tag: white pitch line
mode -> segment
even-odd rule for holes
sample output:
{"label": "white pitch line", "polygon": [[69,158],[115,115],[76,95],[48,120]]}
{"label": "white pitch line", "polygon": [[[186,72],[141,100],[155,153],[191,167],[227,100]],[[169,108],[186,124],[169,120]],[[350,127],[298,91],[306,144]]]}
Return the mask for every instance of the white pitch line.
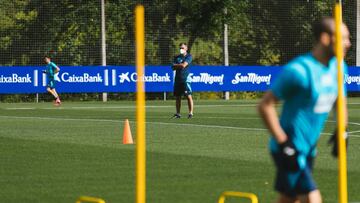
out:
{"label": "white pitch line", "polygon": [[[360,123],[352,122],[348,122],[348,124],[356,125],[360,126]],[[336,121],[331,120],[327,120],[329,121],[327,122],[336,123]]]}
{"label": "white pitch line", "polygon": [[[169,125],[188,126],[198,127],[213,128],[219,128],[230,129],[241,130],[260,131],[267,131],[267,129],[259,128],[236,127],[230,126],[210,125],[193,124],[179,123],[175,123],[157,122],[145,122],[149,124],[164,125]],[[118,120],[102,119],[82,119],[68,118],[64,118],[44,117],[29,117],[9,116],[0,116],[0,118],[4,118],[9,119],[13,118],[14,119],[30,119],[47,120],[51,120],[70,121],[83,121],[102,122],[110,122],[115,123],[122,122]]]}
{"label": "white pitch line", "polygon": [[12,116],[0,116],[0,118],[4,118],[9,119],[13,118],[14,119],[30,119],[47,120],[52,120],[69,121],[86,121],[103,122],[109,122],[116,123],[120,122],[118,120],[104,119],[88,119],[84,118],[80,119],[72,118],[64,118],[58,117],[60,118],[52,117],[30,117]]}
{"label": "white pitch line", "polygon": [[[135,106],[107,106],[101,107],[89,106],[85,106],[83,107],[68,107],[71,109],[134,109],[137,107]],[[146,106],[146,108],[169,108],[174,106]]]}
{"label": "white pitch line", "polygon": [[[136,106],[106,106],[102,107],[88,106],[89,107],[83,106],[85,107],[69,107],[72,109],[108,109],[116,108],[117,109],[123,109],[136,108]],[[228,105],[218,105],[214,104],[216,105],[196,105],[197,109],[199,106],[200,108],[207,107],[250,107],[257,106],[254,104],[246,104]],[[174,108],[174,106],[172,105],[163,105],[161,106],[147,105],[146,108]]]}
{"label": "white pitch line", "polygon": [[36,108],[33,107],[22,107],[18,108],[5,108],[8,110],[32,110]]}
{"label": "white pitch line", "polygon": [[348,122],[349,124],[356,125],[360,126],[360,123],[350,122]]}
{"label": "white pitch line", "polygon": [[[126,106],[92,106],[64,107],[52,107],[54,108],[48,107],[41,108],[31,107],[12,107],[4,108],[2,109],[11,110],[24,110],[43,109],[49,110],[62,109],[132,109],[136,108],[136,106],[128,105]],[[256,102],[255,104],[210,104],[196,105],[196,108],[218,107],[253,107],[257,106]],[[146,106],[146,108],[172,108],[175,106],[171,105],[164,105],[160,106],[154,105],[148,105],[150,106]],[[348,103],[348,105],[359,105],[360,103]],[[359,125],[360,125],[360,124],[356,124]]]}
{"label": "white pitch line", "polygon": [[230,129],[241,130],[258,131],[267,131],[267,129],[259,128],[255,128],[237,127],[228,126],[210,125],[192,124],[186,124],[174,123],[156,122],[145,122],[151,124],[167,125],[171,125],[188,126],[198,127],[213,128],[217,128]]}
{"label": "white pitch line", "polygon": [[[227,117],[208,117],[204,116],[206,117],[200,116],[202,117],[198,117],[196,118],[205,119],[221,119],[236,120],[259,120],[262,118],[258,117],[245,117],[241,118]],[[159,117],[159,116],[154,117],[150,116],[147,117],[150,118],[154,118],[169,119],[169,118],[167,115],[166,117],[164,116]]]}
{"label": "white pitch line", "polygon": [[240,118],[228,117],[202,117],[200,118],[213,119],[222,119],[237,120],[259,120],[262,118],[258,117],[244,117]]}
{"label": "white pitch line", "polygon": [[[68,107],[50,107],[38,108],[34,107],[30,108],[22,107],[11,107],[5,108],[3,109],[10,110],[24,110],[43,109],[49,110],[64,109],[134,109],[137,107],[135,106],[131,106],[127,105],[129,106],[88,106]],[[253,107],[257,105],[255,104],[235,104],[223,105],[219,105],[213,104],[215,105],[196,105],[196,108],[200,108],[217,107]],[[145,107],[148,108],[174,108],[174,106],[173,105],[157,106],[153,105],[149,105]]]}
{"label": "white pitch line", "polygon": [[[230,129],[239,130],[260,131],[268,131],[267,129],[263,128],[257,128],[237,127],[230,126],[210,125],[192,124],[180,123],[176,123],[156,122],[146,122],[148,124],[163,125],[167,125],[188,126],[198,127],[211,128],[215,128]],[[44,117],[29,117],[9,116],[0,116],[0,118],[4,118],[9,119],[13,118],[14,119],[31,119],[46,120],[50,120],[71,121],[81,121],[102,122],[108,122],[115,123],[122,122],[122,121],[107,119],[86,119],[80,118],[82,119],[68,118],[64,118]],[[351,137],[355,137],[360,138],[360,135],[350,135]],[[320,134],[327,135],[332,135],[332,133],[322,133]]]}

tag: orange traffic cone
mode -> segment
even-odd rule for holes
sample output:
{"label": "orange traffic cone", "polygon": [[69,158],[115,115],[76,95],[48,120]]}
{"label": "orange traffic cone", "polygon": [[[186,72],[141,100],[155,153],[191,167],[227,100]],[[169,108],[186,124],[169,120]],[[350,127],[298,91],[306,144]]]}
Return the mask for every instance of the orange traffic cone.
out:
{"label": "orange traffic cone", "polygon": [[130,127],[128,119],[126,119],[124,124],[123,139],[123,144],[133,144],[133,141]]}

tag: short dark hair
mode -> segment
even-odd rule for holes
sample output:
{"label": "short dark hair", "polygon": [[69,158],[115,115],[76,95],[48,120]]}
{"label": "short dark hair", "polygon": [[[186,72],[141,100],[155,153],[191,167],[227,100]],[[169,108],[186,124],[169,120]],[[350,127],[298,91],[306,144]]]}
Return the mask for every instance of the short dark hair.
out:
{"label": "short dark hair", "polygon": [[52,58],[48,55],[44,55],[43,59],[44,57],[44,59],[47,58],[51,59]]}
{"label": "short dark hair", "polygon": [[320,37],[322,33],[328,33],[329,35],[333,35],[333,28],[332,30],[334,19],[331,17],[324,17],[314,23],[312,27],[313,33],[313,35],[316,41],[319,41]]}
{"label": "short dark hair", "polygon": [[178,45],[180,46],[185,45],[187,48],[187,44],[183,42]]}

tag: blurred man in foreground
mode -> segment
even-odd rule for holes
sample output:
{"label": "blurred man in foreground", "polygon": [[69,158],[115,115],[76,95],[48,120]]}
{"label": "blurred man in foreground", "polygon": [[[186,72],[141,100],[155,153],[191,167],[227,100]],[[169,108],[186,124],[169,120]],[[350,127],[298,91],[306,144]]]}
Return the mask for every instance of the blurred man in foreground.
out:
{"label": "blurred man in foreground", "polygon": [[[269,91],[265,93],[258,107],[259,112],[265,124],[272,135],[269,145],[271,153],[277,170],[275,184],[275,188],[279,193],[278,203],[318,203],[322,202],[321,195],[312,177],[313,163],[316,152],[316,146],[328,115],[334,104],[338,95],[337,80],[337,65],[334,48],[335,40],[335,19],[326,16],[313,26],[313,32],[315,39],[315,43],[313,48],[310,52],[295,58],[286,65]],[[349,38],[349,32],[347,26],[343,23],[342,28],[343,47],[345,54],[351,45]],[[283,108],[279,121],[275,106],[279,101],[283,101]],[[347,110],[345,106],[345,118],[347,118]]]}

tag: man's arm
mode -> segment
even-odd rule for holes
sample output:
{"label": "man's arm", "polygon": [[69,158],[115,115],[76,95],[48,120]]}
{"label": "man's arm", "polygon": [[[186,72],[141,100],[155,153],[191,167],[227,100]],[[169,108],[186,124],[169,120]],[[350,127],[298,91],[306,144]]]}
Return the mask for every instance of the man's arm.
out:
{"label": "man's arm", "polygon": [[260,102],[258,106],[258,111],[263,121],[272,135],[276,139],[277,143],[281,144],[286,142],[288,138],[286,134],[282,128],[280,124],[276,110],[276,106],[275,106],[278,101],[278,100],[275,96],[271,91],[267,91]]}
{"label": "man's arm", "polygon": [[60,69],[57,65],[53,63],[54,71],[54,73],[58,73],[60,70]]}
{"label": "man's arm", "polygon": [[178,69],[182,69],[188,66],[188,62],[185,61],[185,62],[178,64],[173,64],[172,68],[175,70]]}
{"label": "man's arm", "polygon": [[345,96],[344,101],[344,112],[345,122],[345,126],[348,126],[348,114],[347,103],[347,99]]}
{"label": "man's arm", "polygon": [[55,63],[51,62],[50,65],[52,67],[53,71],[54,74],[58,73],[60,70],[60,69]]}
{"label": "man's arm", "polygon": [[[328,141],[328,144],[332,144],[332,152],[331,152],[334,157],[338,157],[338,130],[337,126],[339,125],[336,125],[334,132]],[[346,148],[347,150],[348,142],[348,135],[347,131],[348,121],[348,117],[347,100],[345,96],[344,101],[344,113],[345,131],[345,138]],[[334,112],[336,120],[336,122],[338,121],[337,116],[338,115],[336,105],[337,107],[337,103],[336,101],[334,107]]]}
{"label": "man's arm", "polygon": [[61,69],[57,66],[56,65],[54,73],[58,73],[60,70]]}
{"label": "man's arm", "polygon": [[[348,114],[347,103],[347,99],[348,98],[344,97],[344,108],[343,106],[344,112],[344,117],[345,127],[349,126],[348,125]],[[336,100],[332,108],[334,116],[335,121],[337,124],[337,114],[338,116],[337,107],[337,100]]]}

